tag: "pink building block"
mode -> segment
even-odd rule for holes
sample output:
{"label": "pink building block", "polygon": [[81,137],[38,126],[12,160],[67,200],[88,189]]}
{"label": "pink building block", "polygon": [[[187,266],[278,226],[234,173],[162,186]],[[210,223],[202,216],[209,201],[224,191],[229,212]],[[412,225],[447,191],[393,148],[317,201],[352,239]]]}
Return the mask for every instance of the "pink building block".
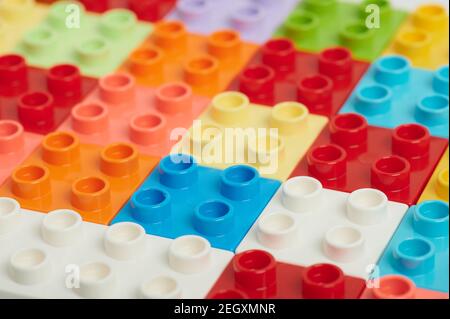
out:
{"label": "pink building block", "polygon": [[71,117],[62,124],[59,130],[74,131],[79,136],[82,142],[101,145],[107,145],[113,142],[126,142],[133,143],[143,154],[162,157],[168,155],[171,148],[178,140],[171,140],[170,136],[173,129],[177,128],[188,129],[192,126],[193,121],[202,113],[209,103],[209,98],[194,96],[190,87],[182,83],[170,83],[163,85],[156,89],[137,86],[133,77],[125,73],[116,73],[104,77],[100,79],[98,88],[87,98],[72,110]]}

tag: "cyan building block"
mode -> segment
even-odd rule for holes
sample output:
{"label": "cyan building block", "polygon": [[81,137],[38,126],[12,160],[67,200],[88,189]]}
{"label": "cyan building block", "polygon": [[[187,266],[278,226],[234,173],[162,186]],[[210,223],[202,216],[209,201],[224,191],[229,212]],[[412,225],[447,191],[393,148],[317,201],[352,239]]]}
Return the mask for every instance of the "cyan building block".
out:
{"label": "cyan building block", "polygon": [[443,201],[434,200],[423,202],[410,208],[404,218],[391,240],[378,263],[379,275],[382,276],[389,274],[400,274],[408,277],[415,282],[418,287],[433,290],[445,292],[449,291],[449,215],[449,204]]}
{"label": "cyan building block", "polygon": [[281,182],[260,177],[258,171],[250,166],[238,165],[222,170],[204,167],[197,164],[193,157],[186,155],[169,155],[161,160],[158,168],[147,179],[111,223],[131,221],[142,225],[148,234],[171,238],[176,238],[182,235],[198,235],[207,239],[213,247],[227,250],[234,251],[279,187]]}
{"label": "cyan building block", "polygon": [[339,113],[348,113],[355,112],[364,116],[371,125],[389,128],[394,128],[402,124],[411,123],[418,123],[428,127],[431,135],[439,137],[448,138],[449,122],[449,69],[448,64],[434,71],[430,71],[412,67],[409,60],[401,56],[392,55],[383,57],[377,60],[363,77],[353,93],[341,109]]}

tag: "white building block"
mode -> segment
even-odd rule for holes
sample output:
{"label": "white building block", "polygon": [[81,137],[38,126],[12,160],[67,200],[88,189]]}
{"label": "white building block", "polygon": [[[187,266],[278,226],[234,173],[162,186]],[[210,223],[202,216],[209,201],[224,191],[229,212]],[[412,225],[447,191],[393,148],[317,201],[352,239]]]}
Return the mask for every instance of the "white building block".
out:
{"label": "white building block", "polygon": [[238,247],[237,252],[253,249],[267,250],[279,261],[302,266],[308,266],[318,263],[330,263],[335,264],[341,268],[345,274],[361,278],[369,278],[371,266],[377,262],[407,210],[407,205],[389,201],[383,193],[374,189],[360,189],[350,194],[332,190],[324,189],[319,181],[310,177],[302,176],[292,178],[285,182],[269,203],[259,218]]}
{"label": "white building block", "polygon": [[44,214],[21,209],[17,201],[7,198],[0,198],[0,298],[192,298],[204,298],[233,256],[231,252],[211,248],[209,242],[198,236],[184,236],[173,240],[147,235],[141,226],[131,223],[123,223],[107,226],[83,222],[77,213],[67,210],[60,210]]}

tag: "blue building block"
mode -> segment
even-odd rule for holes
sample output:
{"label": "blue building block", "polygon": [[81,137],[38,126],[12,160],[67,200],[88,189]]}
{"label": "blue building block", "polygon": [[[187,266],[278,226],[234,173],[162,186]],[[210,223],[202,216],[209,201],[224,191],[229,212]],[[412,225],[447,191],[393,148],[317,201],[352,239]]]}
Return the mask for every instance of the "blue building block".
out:
{"label": "blue building block", "polygon": [[384,252],[378,263],[380,276],[391,274],[400,274],[408,277],[415,282],[418,287],[433,290],[445,292],[449,292],[449,207],[447,202],[434,200],[432,201],[426,201],[410,208],[401,223]]}
{"label": "blue building block", "polygon": [[260,177],[258,171],[252,167],[241,165],[232,166],[224,170],[209,168],[198,165],[192,157],[187,155],[171,155],[162,159],[158,167],[134,194],[131,199],[113,220],[111,224],[127,221],[135,222],[143,226],[148,234],[171,238],[189,234],[198,235],[208,239],[213,247],[227,250],[234,251],[277,190],[281,183],[277,181]]}
{"label": "blue building block", "polygon": [[448,138],[449,122],[449,65],[443,66],[434,72],[412,67],[407,59],[401,56],[392,55],[383,57],[377,60],[363,77],[351,96],[342,108],[339,113],[349,113],[354,112],[365,116],[371,125],[389,128],[394,128],[402,124],[411,123],[419,123],[429,128],[431,135],[439,137]]}

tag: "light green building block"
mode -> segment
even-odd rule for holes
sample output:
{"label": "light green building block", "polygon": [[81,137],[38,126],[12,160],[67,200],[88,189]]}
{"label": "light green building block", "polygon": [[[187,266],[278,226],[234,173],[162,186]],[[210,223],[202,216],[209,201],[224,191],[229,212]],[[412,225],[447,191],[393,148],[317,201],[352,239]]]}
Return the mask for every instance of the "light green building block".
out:
{"label": "light green building block", "polygon": [[48,16],[41,24],[26,34],[15,50],[26,57],[28,62],[32,65],[43,67],[50,67],[56,64],[69,63],[79,66],[84,75],[100,77],[116,70],[131,52],[140,45],[153,29],[150,24],[138,21],[134,13],[124,9],[117,9],[111,10],[102,15],[86,13],[83,6],[76,2],[64,2],[58,2],[51,6]]}
{"label": "light green building block", "polygon": [[407,16],[406,12],[392,8],[389,0],[366,0],[359,3],[352,3],[339,0],[303,0],[276,33],[277,36],[292,38],[298,48],[306,51],[319,52],[326,48],[337,46],[345,46],[351,50],[355,58],[368,61],[372,61],[380,56],[396,33],[399,27]]}

